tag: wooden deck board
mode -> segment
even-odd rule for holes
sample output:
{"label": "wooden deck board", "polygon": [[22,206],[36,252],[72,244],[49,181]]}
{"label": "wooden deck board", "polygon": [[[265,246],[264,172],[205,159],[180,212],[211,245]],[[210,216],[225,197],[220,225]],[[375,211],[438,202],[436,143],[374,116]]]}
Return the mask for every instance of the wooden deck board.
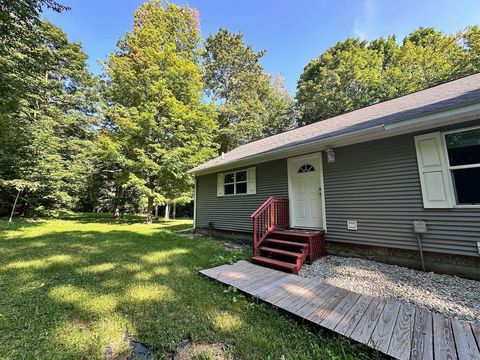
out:
{"label": "wooden deck board", "polygon": [[433,360],[433,332],[432,313],[424,308],[416,308],[415,318],[412,339],[410,359],[415,360]]}
{"label": "wooden deck board", "polygon": [[385,299],[378,298],[374,298],[365,312],[359,323],[350,335],[351,338],[359,342],[363,343],[368,344],[374,329],[386,303]]}
{"label": "wooden deck board", "polygon": [[360,294],[349,292],[331,312],[321,321],[320,325],[328,329],[333,330],[337,325],[344,317],[346,314],[353,306],[359,298]]}
{"label": "wooden deck board", "polygon": [[459,359],[480,360],[480,326],[456,319],[451,319],[445,316],[417,306],[397,301],[362,295],[326,284],[318,278],[306,278],[263,267],[243,261],[230,265],[224,265],[200,271],[204,275],[257,297],[275,306],[328,329],[374,348],[396,359]]}
{"label": "wooden deck board", "polygon": [[480,351],[480,325],[472,324],[471,323],[471,327],[475,338],[477,343],[477,347],[479,348]]}
{"label": "wooden deck board", "polygon": [[435,313],[432,314],[433,319],[434,349],[434,359],[439,360],[444,360],[457,359],[456,351],[451,323],[451,320],[443,315]]}
{"label": "wooden deck board", "polygon": [[358,324],[371,302],[373,298],[369,296],[362,295],[353,306],[347,313],[343,319],[338,323],[334,330],[340,334],[348,337],[353,331]]}
{"label": "wooden deck board", "polygon": [[390,355],[399,359],[409,359],[410,357],[415,313],[416,310],[414,305],[410,304],[401,304],[397,317],[387,353]]}
{"label": "wooden deck board", "polygon": [[314,297],[310,301],[306,302],[303,306],[299,307],[296,312],[297,315],[306,319],[308,315],[309,315],[317,309],[321,307],[326,300],[335,292],[336,288],[328,286],[329,287],[323,287],[320,291],[316,292]]}
{"label": "wooden deck board", "polygon": [[452,321],[452,328],[454,336],[458,359],[475,360],[480,360],[480,352],[476,343],[474,336],[473,331],[469,323],[453,318]]}
{"label": "wooden deck board", "polygon": [[341,301],[347,296],[349,292],[347,290],[339,288],[335,288],[334,292],[329,295],[326,299],[321,306],[315,309],[311,314],[306,317],[306,319],[311,321],[317,324],[320,324]]}
{"label": "wooden deck board", "polygon": [[371,342],[370,346],[371,346],[381,351],[386,353],[388,349],[393,332],[395,324],[400,307],[400,302],[395,300],[388,300],[378,321],[373,332],[370,340]]}

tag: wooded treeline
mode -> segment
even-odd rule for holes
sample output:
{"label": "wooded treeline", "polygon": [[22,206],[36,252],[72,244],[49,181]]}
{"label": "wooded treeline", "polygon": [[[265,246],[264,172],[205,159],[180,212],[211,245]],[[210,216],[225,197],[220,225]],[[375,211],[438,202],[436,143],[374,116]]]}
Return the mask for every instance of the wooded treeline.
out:
{"label": "wooded treeline", "polygon": [[400,42],[393,36],[369,42],[354,38],[337,43],[307,65],[298,82],[296,100],[289,94],[281,77],[266,73],[260,62],[266,51],[255,51],[251,45],[245,43],[242,34],[222,29],[202,41],[198,12],[193,8],[154,1],[146,2],[135,12],[132,30],[119,40],[116,48],[103,63],[103,74],[94,77],[87,68],[87,57],[80,43],[70,41],[61,29],[41,18],[41,10],[46,7],[61,12],[69,9],[51,0],[0,1],[0,215],[6,215],[14,208],[17,215],[46,215],[58,209],[111,212],[116,216],[129,212],[144,212],[151,222],[155,206],[190,203],[193,192],[193,178],[186,173],[188,169],[241,144],[405,94],[479,71],[480,67],[480,29],[476,25],[451,36],[430,28],[419,28]]}

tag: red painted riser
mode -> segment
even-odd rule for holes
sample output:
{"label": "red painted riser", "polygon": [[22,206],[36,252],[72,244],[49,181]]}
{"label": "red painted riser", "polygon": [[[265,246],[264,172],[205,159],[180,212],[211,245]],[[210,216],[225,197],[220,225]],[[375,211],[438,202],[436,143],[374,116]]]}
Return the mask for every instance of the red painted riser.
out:
{"label": "red painted riser", "polygon": [[312,262],[318,258],[325,255],[325,239],[323,231],[295,229],[289,229],[289,203],[288,199],[280,199],[271,197],[264,202],[251,216],[253,223],[253,251],[252,262],[265,266],[297,274],[305,261]]}

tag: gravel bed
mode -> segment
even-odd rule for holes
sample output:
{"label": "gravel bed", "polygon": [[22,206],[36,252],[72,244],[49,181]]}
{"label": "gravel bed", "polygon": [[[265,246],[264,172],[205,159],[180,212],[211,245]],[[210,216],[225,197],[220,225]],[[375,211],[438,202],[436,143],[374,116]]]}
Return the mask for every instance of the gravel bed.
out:
{"label": "gravel bed", "polygon": [[386,264],[364,259],[333,256],[327,256],[316,261],[312,264],[303,266],[299,274],[304,277],[319,277],[328,284],[366,295],[383,297],[388,299],[392,298],[422,306],[434,311],[456,318],[471,321],[480,324],[480,281],[470,280],[455,276],[438,274],[431,272],[423,272],[399,266]]}

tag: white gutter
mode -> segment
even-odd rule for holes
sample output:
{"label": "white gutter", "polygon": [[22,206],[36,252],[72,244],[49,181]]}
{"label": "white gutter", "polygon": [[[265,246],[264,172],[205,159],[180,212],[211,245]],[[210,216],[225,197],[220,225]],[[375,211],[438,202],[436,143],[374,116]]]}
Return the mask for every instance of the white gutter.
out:
{"label": "white gutter", "polygon": [[193,212],[193,229],[191,230],[195,230],[196,226],[197,208],[197,178],[198,177],[194,176],[194,202],[193,207],[194,205]]}
{"label": "white gutter", "polygon": [[439,121],[439,114],[443,115],[440,119],[449,118],[446,120],[451,120],[450,118],[458,116],[464,114],[479,111],[480,109],[480,103],[476,103],[457,108],[447,110],[437,113],[435,113],[416,118],[412,118],[386,125],[384,127],[386,131],[394,130],[404,128],[414,129],[423,123],[433,120]]}
{"label": "white gutter", "polygon": [[245,166],[249,164],[279,159],[285,157],[289,157],[323,150],[328,147],[337,147],[404,134],[411,132],[431,129],[432,128],[479,119],[480,115],[480,103],[476,103],[456,108],[442,111],[419,117],[408,119],[390,124],[383,124],[360,130],[313,141],[306,141],[299,144],[277,149],[260,154],[256,154],[239,159],[219,163],[211,167],[193,172],[199,175],[207,174],[235,166]]}

